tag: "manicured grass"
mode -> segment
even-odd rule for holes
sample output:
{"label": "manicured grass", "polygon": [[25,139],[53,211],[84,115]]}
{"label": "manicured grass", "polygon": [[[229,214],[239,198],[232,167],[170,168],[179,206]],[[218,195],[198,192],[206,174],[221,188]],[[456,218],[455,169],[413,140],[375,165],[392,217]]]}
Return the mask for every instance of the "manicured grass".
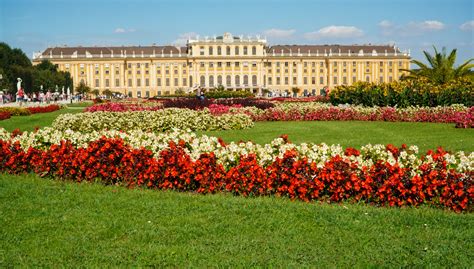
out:
{"label": "manicured grass", "polygon": [[66,105],[69,107],[81,107],[83,108],[88,107],[94,104],[93,103],[92,101],[82,101],[84,102],[80,102],[69,104]]}
{"label": "manicured grass", "polygon": [[429,149],[435,149],[439,146],[443,146],[445,149],[454,151],[463,150],[467,152],[474,152],[474,129],[456,129],[453,124],[426,123],[392,122],[337,121],[314,121],[300,122],[297,121],[293,122],[257,122],[253,128],[244,130],[213,131],[207,132],[201,132],[209,135],[221,137],[225,142],[245,140],[251,140],[257,143],[268,143],[275,138],[283,134],[288,134],[290,140],[294,143],[312,142],[315,143],[340,144],[344,147],[359,147],[368,144],[392,144],[399,146],[404,143],[408,145],[417,145],[422,153]]}
{"label": "manicured grass", "polygon": [[70,113],[79,113],[84,110],[76,106],[76,108],[66,108],[58,110],[53,112],[47,113],[43,113],[35,114],[27,116],[14,116],[9,119],[0,121],[0,127],[4,128],[8,131],[12,131],[18,127],[21,131],[31,131],[35,129],[35,127],[40,127],[50,126],[56,117],[61,114]]}
{"label": "manicured grass", "polygon": [[135,189],[131,190],[121,187],[71,183],[42,179],[32,175],[15,176],[0,174],[0,267],[22,266],[35,267],[98,267],[109,266],[234,267],[267,266],[284,267],[364,267],[373,266],[458,267],[469,268],[474,266],[474,240],[474,214],[461,214],[430,208],[406,208],[398,209],[346,204],[332,205],[314,203],[292,202],[283,198],[245,198],[226,195],[203,195]]}

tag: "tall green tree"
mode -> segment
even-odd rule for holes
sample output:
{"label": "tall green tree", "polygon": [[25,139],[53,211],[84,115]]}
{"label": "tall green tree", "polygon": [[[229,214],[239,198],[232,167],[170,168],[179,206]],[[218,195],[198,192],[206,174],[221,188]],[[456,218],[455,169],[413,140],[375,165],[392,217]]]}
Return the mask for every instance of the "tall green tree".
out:
{"label": "tall green tree", "polygon": [[436,84],[444,84],[454,79],[470,76],[473,71],[471,70],[474,66],[471,62],[474,61],[474,59],[469,59],[457,67],[454,66],[457,55],[457,50],[453,49],[448,55],[446,48],[443,47],[441,52],[438,51],[436,47],[433,47],[435,52],[433,56],[428,51],[423,51],[428,64],[424,64],[423,62],[416,60],[412,60],[411,62],[420,68],[410,70],[402,69],[410,74],[404,78],[409,79],[425,78],[430,82]]}
{"label": "tall green tree", "polygon": [[90,87],[85,84],[84,82],[80,82],[80,84],[76,87],[75,92],[79,94],[87,94],[91,91]]}

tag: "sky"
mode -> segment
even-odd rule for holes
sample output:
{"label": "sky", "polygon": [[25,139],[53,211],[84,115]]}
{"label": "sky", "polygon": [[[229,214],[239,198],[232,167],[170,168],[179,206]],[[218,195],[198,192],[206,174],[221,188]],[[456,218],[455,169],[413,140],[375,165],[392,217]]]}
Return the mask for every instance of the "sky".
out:
{"label": "sky", "polygon": [[394,44],[402,50],[410,50],[413,58],[423,60],[423,50],[433,52],[433,45],[440,49],[444,46],[449,50],[458,48],[458,64],[474,56],[474,0],[468,0],[320,0],[239,0],[203,0],[199,1],[183,0],[138,0],[134,1],[110,0],[0,0],[0,41],[8,43],[12,47],[21,48],[31,59],[33,52],[43,51],[50,46],[75,46],[168,45],[183,45],[188,37],[222,35],[225,31],[237,35],[259,35],[267,38],[269,45],[283,44]]}

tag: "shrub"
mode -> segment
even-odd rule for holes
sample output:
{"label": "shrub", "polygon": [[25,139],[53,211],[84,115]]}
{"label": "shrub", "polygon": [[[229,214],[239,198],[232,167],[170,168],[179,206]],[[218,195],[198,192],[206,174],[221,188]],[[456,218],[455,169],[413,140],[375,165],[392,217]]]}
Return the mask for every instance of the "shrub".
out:
{"label": "shrub", "polygon": [[424,80],[399,81],[379,84],[363,82],[358,82],[350,86],[337,86],[329,93],[331,103],[335,105],[340,104],[351,104],[369,106],[395,106],[399,107],[418,106],[445,106],[455,104],[463,104],[469,107],[474,105],[474,82],[466,79],[461,79],[442,85],[434,85]]}
{"label": "shrub", "polygon": [[9,112],[11,116],[26,116],[31,114],[31,113],[27,108],[19,107],[0,107],[0,112]]}

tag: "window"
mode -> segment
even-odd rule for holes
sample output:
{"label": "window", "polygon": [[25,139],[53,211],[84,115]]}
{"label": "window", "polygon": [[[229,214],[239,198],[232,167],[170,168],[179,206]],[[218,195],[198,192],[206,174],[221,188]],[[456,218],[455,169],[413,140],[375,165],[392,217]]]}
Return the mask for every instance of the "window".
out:
{"label": "window", "polygon": [[248,86],[249,85],[248,76],[249,75],[244,75],[243,80],[243,84],[244,86]]}
{"label": "window", "polygon": [[289,83],[289,78],[287,77],[285,77],[285,85],[288,85]]}
{"label": "window", "polygon": [[141,79],[138,78],[137,81],[137,85],[136,83],[137,87],[139,87],[141,86]]}
{"label": "window", "polygon": [[157,71],[157,74],[161,74],[161,70],[159,68]]}
{"label": "window", "polygon": [[149,63],[145,63],[145,68],[149,68]]}
{"label": "window", "polygon": [[208,50],[209,52],[208,53],[209,55],[213,55],[213,48],[211,45]]}
{"label": "window", "polygon": [[257,77],[258,76],[254,75],[252,77],[252,85],[255,86],[257,85]]}
{"label": "window", "polygon": [[109,79],[105,79],[105,85],[106,87],[110,87],[110,84]]}
{"label": "window", "polygon": [[99,70],[97,68],[95,71],[96,76],[97,75],[99,74]]}
{"label": "window", "polygon": [[137,91],[137,98],[141,98],[141,91]]}
{"label": "window", "polygon": [[96,79],[95,82],[95,87],[99,87],[99,79]]}
{"label": "window", "polygon": [[167,70],[169,69],[165,70],[165,74],[168,75],[169,74],[169,70]]}
{"label": "window", "polygon": [[256,62],[252,62],[252,67],[257,67],[257,63]]}
{"label": "window", "polygon": [[378,71],[381,73],[383,73],[383,69],[382,68]]}
{"label": "window", "polygon": [[201,76],[200,79],[200,85],[203,87],[205,87],[205,76]]}
{"label": "window", "polygon": [[210,62],[209,65],[210,68],[213,68],[214,67],[214,63],[212,62]]}
{"label": "window", "polygon": [[217,55],[221,55],[222,53],[221,47],[219,45],[217,48]]}
{"label": "window", "polygon": [[337,67],[338,65],[337,61],[336,63],[335,61],[333,64],[334,67]]}
{"label": "window", "polygon": [[182,84],[183,86],[187,86],[187,79],[186,78],[182,78]]}
{"label": "window", "polygon": [[356,81],[356,77],[354,75],[352,78],[352,83],[355,83]]}
{"label": "window", "polygon": [[128,97],[132,97],[132,92],[130,90],[128,93]]}
{"label": "window", "polygon": [[335,76],[333,78],[333,84],[337,84],[338,82],[338,78],[339,77]]}
{"label": "window", "polygon": [[321,72],[319,73],[324,73],[324,70],[322,69],[318,70]]}
{"label": "window", "polygon": [[174,86],[178,86],[179,82],[179,79],[178,78],[174,78]]}
{"label": "window", "polygon": [[231,55],[231,50],[230,46],[227,46],[226,49],[226,55]]}
{"label": "window", "polygon": [[389,61],[389,66],[391,67],[393,63],[392,61]]}
{"label": "window", "polygon": [[312,77],[311,82],[312,85],[315,85],[316,83],[316,77]]}
{"label": "window", "polygon": [[140,74],[142,72],[139,70],[137,70],[137,74]]}
{"label": "window", "polygon": [[321,76],[320,79],[319,84],[323,85],[324,83],[324,77]]}
{"label": "window", "polygon": [[200,55],[203,56],[204,54],[204,49],[205,51],[204,46],[201,46],[200,49]]}
{"label": "window", "polygon": [[284,64],[285,67],[288,67],[289,65],[288,61],[287,63],[286,61]]}
{"label": "window", "polygon": [[138,63],[136,64],[137,68],[140,68],[140,63]]}
{"label": "window", "polygon": [[380,76],[379,79],[379,83],[383,83],[384,81],[384,80],[383,76]]}
{"label": "window", "polygon": [[352,63],[353,68],[354,67],[356,67],[356,62],[354,60]]}
{"label": "window", "polygon": [[304,62],[304,66],[305,68],[309,65],[308,64],[307,62]]}
{"label": "window", "polygon": [[218,75],[217,80],[217,85],[222,85],[222,76],[220,75]]}
{"label": "window", "polygon": [[220,68],[222,67],[222,62],[217,62],[217,67]]}
{"label": "window", "polygon": [[228,75],[226,77],[226,84],[229,88],[231,85],[231,77],[232,76]]}
{"label": "window", "polygon": [[129,68],[131,68],[131,63],[128,63],[127,66]]}
{"label": "window", "polygon": [[118,75],[119,75],[119,69],[116,69],[116,70],[115,74]]}
{"label": "window", "polygon": [[145,92],[145,97],[148,98],[150,97],[150,92],[148,91]]}
{"label": "window", "polygon": [[191,75],[189,78],[189,85],[192,86],[193,84],[193,78]]}
{"label": "window", "polygon": [[238,62],[236,62],[234,63],[235,67],[239,67],[240,63]]}
{"label": "window", "polygon": [[226,62],[226,67],[231,67],[231,62]]}
{"label": "window", "polygon": [[380,68],[381,67],[383,66],[383,62],[381,60],[379,63]]}
{"label": "window", "polygon": [[132,79],[128,79],[128,87],[132,87]]}
{"label": "window", "polygon": [[178,74],[178,70],[176,69],[174,69],[174,74],[177,75]]}
{"label": "window", "polygon": [[366,66],[369,66],[370,64],[370,62],[368,60],[366,63]]}
{"label": "window", "polygon": [[343,67],[346,67],[347,65],[347,63],[345,62],[343,62]]}
{"label": "window", "polygon": [[235,77],[235,84],[236,86],[240,86],[240,77],[241,76],[237,75]]}
{"label": "window", "polygon": [[281,79],[282,78],[278,77],[276,79],[276,84],[279,85],[281,84]]}
{"label": "window", "polygon": [[324,62],[320,62],[320,67],[324,67]]}
{"label": "window", "polygon": [[293,84],[295,84],[296,86],[297,82],[297,77],[293,77]]}
{"label": "window", "polygon": [[308,79],[309,78],[305,77],[303,78],[303,82],[305,85],[308,84]]}
{"label": "window", "polygon": [[392,76],[389,76],[389,82],[392,82],[393,80]]}
{"label": "window", "polygon": [[170,79],[169,78],[165,78],[167,79],[165,80],[166,86],[170,86]]}
{"label": "window", "polygon": [[243,53],[244,55],[248,55],[248,50],[247,46],[244,46],[243,49]]}
{"label": "window", "polygon": [[210,76],[209,77],[209,85],[210,87],[214,87],[214,76],[212,75]]}
{"label": "window", "polygon": [[205,67],[205,63],[203,62],[201,62],[200,65],[201,68],[204,68]]}
{"label": "window", "polygon": [[239,55],[239,48],[237,45],[235,48],[235,55]]}
{"label": "window", "polygon": [[268,85],[272,85],[272,77],[269,77],[268,80]]}
{"label": "window", "polygon": [[366,82],[370,82],[370,76],[366,76]]}
{"label": "window", "polygon": [[347,84],[347,77],[343,77],[343,84]]}
{"label": "window", "polygon": [[145,81],[145,86],[147,86],[148,88],[149,84],[149,78],[146,78]]}
{"label": "window", "polygon": [[115,79],[115,87],[119,87],[120,85],[120,80],[119,79]]}
{"label": "window", "polygon": [[157,86],[162,86],[161,82],[161,78],[158,78],[157,81]]}
{"label": "window", "polygon": [[402,67],[402,61],[399,61],[398,64],[399,67]]}
{"label": "window", "polygon": [[254,45],[252,48],[252,55],[256,55],[256,48]]}
{"label": "window", "polygon": [[355,68],[351,71],[354,73],[356,73],[356,69]]}

